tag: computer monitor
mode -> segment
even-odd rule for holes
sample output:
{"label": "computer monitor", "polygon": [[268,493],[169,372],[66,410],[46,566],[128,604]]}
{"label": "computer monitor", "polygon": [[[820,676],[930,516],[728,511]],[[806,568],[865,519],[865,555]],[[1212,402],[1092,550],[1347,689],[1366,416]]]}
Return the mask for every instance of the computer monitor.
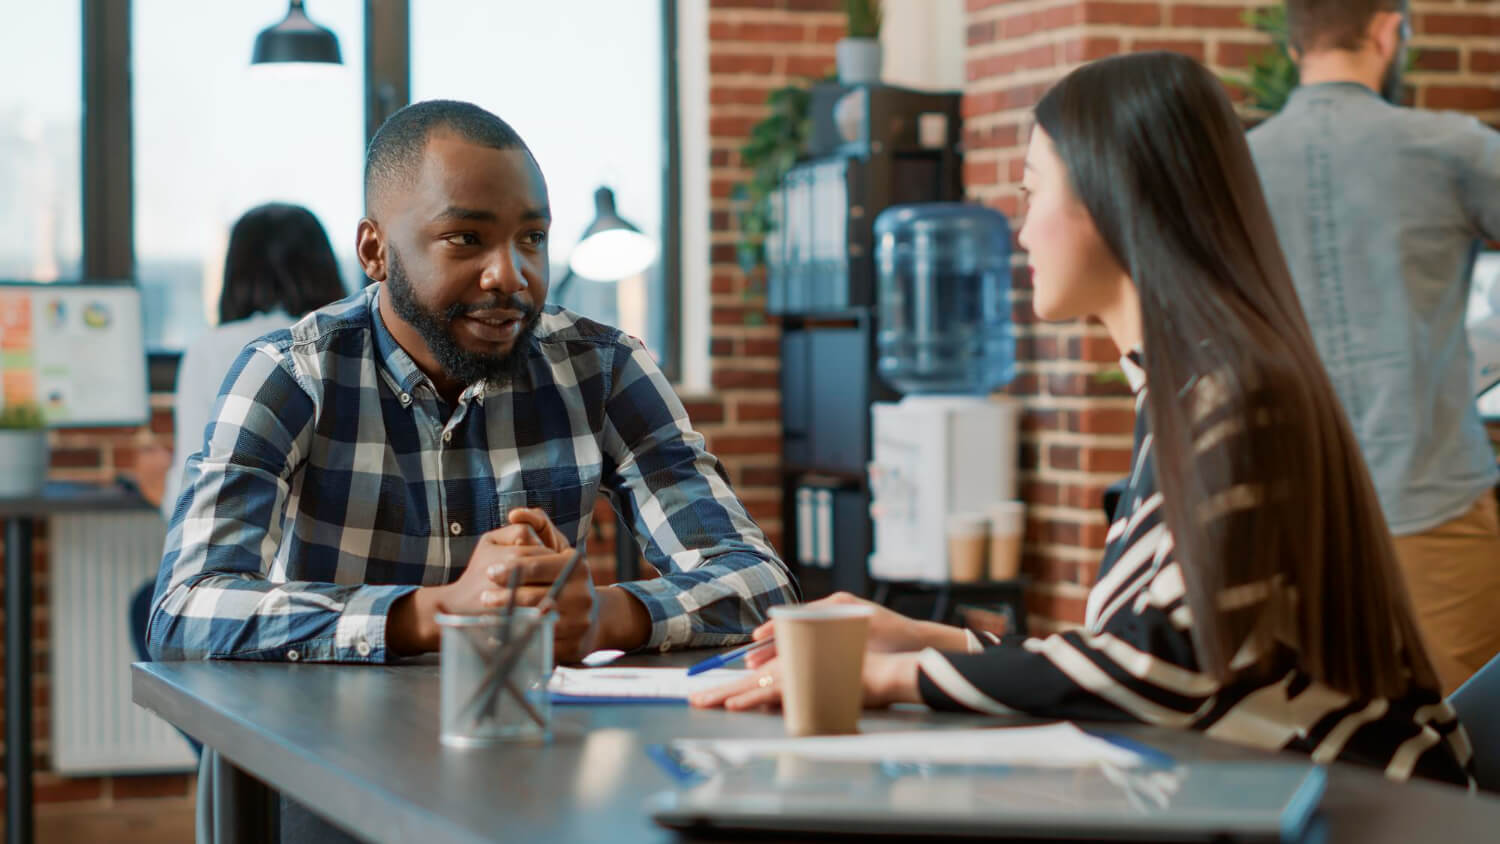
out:
{"label": "computer monitor", "polygon": [[139,288],[129,283],[78,282],[34,283],[0,281],[0,406],[31,402],[40,408],[48,427],[134,426],[146,423],[149,417],[146,359]]}

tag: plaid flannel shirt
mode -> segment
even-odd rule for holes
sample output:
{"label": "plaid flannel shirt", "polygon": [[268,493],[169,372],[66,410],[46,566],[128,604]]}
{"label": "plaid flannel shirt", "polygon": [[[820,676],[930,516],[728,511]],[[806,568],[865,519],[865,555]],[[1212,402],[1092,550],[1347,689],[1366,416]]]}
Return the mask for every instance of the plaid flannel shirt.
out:
{"label": "plaid flannel shirt", "polygon": [[450,409],[384,325],[377,306],[378,284],[248,345],[226,375],[201,451],[189,458],[168,533],[149,626],[149,644],[156,659],[220,658],[376,662],[387,660],[386,619],[394,601],[418,587],[456,581],[482,534],[504,524],[513,507],[541,507],[576,545],[586,541],[596,497],[602,490],[631,524],[646,556],[665,576],[623,585],[648,609],[653,626],[647,647],[712,646],[742,642],[775,604],[797,600],[796,588],[787,569],[743,508],[662,373],[639,341],[554,306],[548,306],[524,349],[524,371],[507,386],[471,385]]}

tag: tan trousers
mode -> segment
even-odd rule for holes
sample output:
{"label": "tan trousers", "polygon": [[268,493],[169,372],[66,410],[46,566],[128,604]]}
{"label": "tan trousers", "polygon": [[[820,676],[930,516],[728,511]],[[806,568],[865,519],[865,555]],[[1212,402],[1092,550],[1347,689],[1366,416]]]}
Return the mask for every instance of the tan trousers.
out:
{"label": "tan trousers", "polygon": [[1500,651],[1500,509],[1495,495],[1485,494],[1464,515],[1422,533],[1395,537],[1396,552],[1407,584],[1418,623],[1446,696]]}

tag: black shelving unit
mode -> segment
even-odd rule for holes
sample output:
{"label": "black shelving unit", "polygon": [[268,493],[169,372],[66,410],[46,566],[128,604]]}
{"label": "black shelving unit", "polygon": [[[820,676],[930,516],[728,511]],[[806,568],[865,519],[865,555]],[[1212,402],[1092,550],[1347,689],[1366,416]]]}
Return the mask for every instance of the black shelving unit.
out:
{"label": "black shelving unit", "polygon": [[[886,86],[847,87],[824,82],[812,88],[811,136],[804,160],[792,169],[777,196],[778,233],[768,241],[768,307],[781,318],[783,466],[782,479],[785,554],[798,575],[808,600],[841,590],[868,596],[873,592],[866,572],[873,541],[867,468],[871,455],[870,406],[875,402],[899,399],[876,372],[876,284],[873,225],[879,212],[894,204],[962,200],[960,95],[956,92],[924,92]],[[818,502],[810,511],[806,501],[810,496]],[[805,489],[817,495],[798,496]]]}

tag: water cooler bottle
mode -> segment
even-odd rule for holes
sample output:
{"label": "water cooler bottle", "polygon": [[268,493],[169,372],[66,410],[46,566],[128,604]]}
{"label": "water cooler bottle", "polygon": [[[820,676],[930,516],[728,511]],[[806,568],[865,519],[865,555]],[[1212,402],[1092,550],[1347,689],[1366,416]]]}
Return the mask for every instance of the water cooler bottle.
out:
{"label": "water cooler bottle", "polygon": [[881,581],[948,581],[948,555],[944,524],[950,513],[984,510],[995,502],[1015,499],[1019,403],[1008,397],[990,394],[1014,377],[1014,337],[1010,314],[1010,229],[1005,217],[991,209],[957,202],[891,206],[875,219],[875,259],[877,274],[877,344],[879,376],[904,396],[899,402],[872,405],[873,458],[869,468],[875,545],[869,561],[869,575]]}

